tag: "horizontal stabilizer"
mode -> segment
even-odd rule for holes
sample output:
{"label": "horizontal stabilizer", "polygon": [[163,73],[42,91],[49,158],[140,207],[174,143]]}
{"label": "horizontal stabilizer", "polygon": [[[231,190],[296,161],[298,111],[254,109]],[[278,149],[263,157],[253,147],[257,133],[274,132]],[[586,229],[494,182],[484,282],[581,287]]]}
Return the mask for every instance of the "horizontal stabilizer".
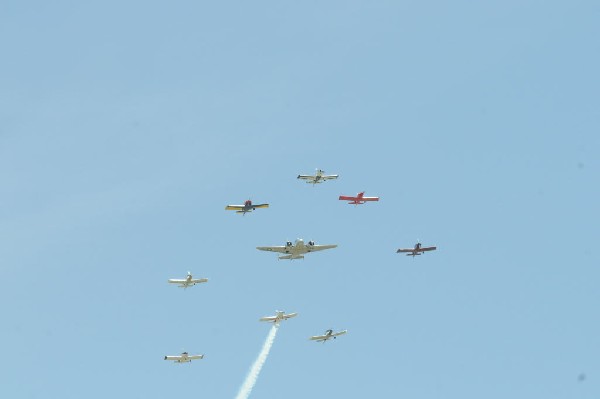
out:
{"label": "horizontal stabilizer", "polygon": [[281,260],[282,259],[304,259],[304,256],[302,255],[295,255],[297,256],[291,255],[283,255],[285,256],[281,256],[277,257]]}

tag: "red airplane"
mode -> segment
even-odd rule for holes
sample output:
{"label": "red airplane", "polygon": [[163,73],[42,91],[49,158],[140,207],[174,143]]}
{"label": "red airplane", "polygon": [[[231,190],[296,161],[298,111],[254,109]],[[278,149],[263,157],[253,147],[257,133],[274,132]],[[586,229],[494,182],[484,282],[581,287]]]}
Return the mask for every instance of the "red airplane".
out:
{"label": "red airplane", "polygon": [[356,197],[346,196],[343,195],[339,196],[339,200],[342,200],[351,201],[347,203],[349,204],[355,204],[353,205],[363,204],[367,202],[368,201],[379,201],[379,197],[365,197],[364,195],[364,191],[359,193],[358,193]]}

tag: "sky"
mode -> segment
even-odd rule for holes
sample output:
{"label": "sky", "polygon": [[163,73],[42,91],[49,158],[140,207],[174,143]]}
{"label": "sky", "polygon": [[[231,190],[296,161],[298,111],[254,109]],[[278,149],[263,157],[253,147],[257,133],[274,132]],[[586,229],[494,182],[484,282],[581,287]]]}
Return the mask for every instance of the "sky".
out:
{"label": "sky", "polygon": [[[270,326],[257,320],[279,309],[299,315],[282,323],[250,398],[388,397],[433,398],[597,398],[600,393],[599,257],[596,245],[600,236],[600,80],[600,4],[596,1],[306,1],[300,2],[112,1],[6,1],[0,2],[0,307],[2,313],[0,379],[3,396],[14,398],[162,398],[173,394],[191,397],[234,398],[267,337]],[[339,247],[307,256],[304,260],[284,261],[254,247],[280,245],[297,237]],[[167,283],[168,278],[181,278],[189,271],[210,282],[183,291]],[[340,178],[314,187],[295,178],[319,168]],[[247,199],[271,205],[243,217],[223,208]],[[395,252],[418,241],[439,249],[414,259]],[[355,207],[336,198],[361,191],[382,200]],[[324,345],[307,340],[329,328],[349,330],[346,335]],[[183,351],[206,354],[203,359],[178,366],[162,359]]]}

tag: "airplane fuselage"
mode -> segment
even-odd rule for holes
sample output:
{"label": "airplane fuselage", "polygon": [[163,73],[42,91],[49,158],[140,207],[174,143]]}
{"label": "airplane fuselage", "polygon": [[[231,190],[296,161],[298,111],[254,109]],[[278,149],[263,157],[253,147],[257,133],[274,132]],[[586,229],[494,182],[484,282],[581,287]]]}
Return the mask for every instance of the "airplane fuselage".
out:
{"label": "airplane fuselage", "polygon": [[285,253],[289,255],[280,256],[279,259],[303,259],[304,257],[303,255],[311,251],[310,247],[315,244],[313,243],[315,242],[309,241],[308,245],[305,245],[303,239],[297,239],[294,244],[288,241],[286,245]]}
{"label": "airplane fuselage", "polygon": [[322,176],[318,175],[314,176],[308,183],[312,183],[313,185],[315,184],[319,184],[323,181]]}
{"label": "airplane fuselage", "polygon": [[411,256],[412,254],[413,258],[415,256],[422,255],[423,251],[422,248],[421,250],[422,244],[420,243],[416,243],[412,252],[407,254],[407,256]]}
{"label": "airplane fuselage", "polygon": [[324,173],[324,172],[320,170],[317,170],[317,171],[314,178],[313,183],[313,184],[320,183],[321,179],[322,181],[322,177]]}
{"label": "airplane fuselage", "polygon": [[306,182],[308,183],[315,184],[319,184],[325,181],[327,177],[331,178],[335,178],[338,176],[334,175],[325,175],[325,172],[322,170],[317,170],[314,176],[310,176],[310,179]]}
{"label": "airplane fuselage", "polygon": [[352,201],[348,203],[356,205],[361,204],[363,204],[367,201],[362,201],[363,195],[364,197],[364,192],[360,192],[353,201]]}

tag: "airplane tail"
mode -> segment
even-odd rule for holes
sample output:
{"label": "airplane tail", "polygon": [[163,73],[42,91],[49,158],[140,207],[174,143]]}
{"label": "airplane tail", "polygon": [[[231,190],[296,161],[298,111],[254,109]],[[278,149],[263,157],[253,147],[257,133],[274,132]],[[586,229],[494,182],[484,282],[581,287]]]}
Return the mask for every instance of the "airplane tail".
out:
{"label": "airplane tail", "polygon": [[279,256],[278,260],[279,259],[297,259],[304,259],[304,256],[302,255],[295,256],[291,255],[286,255],[282,256]]}

